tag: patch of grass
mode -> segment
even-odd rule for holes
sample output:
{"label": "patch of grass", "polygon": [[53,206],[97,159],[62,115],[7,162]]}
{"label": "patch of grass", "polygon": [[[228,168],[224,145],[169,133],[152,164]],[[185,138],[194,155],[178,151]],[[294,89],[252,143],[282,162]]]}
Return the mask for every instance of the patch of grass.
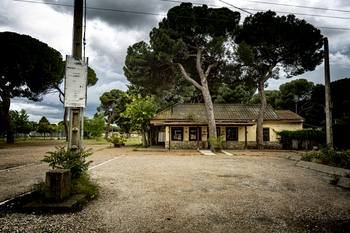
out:
{"label": "patch of grass", "polygon": [[73,181],[72,182],[72,194],[85,194],[88,201],[98,198],[99,194],[99,186],[97,182],[97,181],[92,179],[89,174],[85,173],[77,179]]}
{"label": "patch of grass", "polygon": [[132,137],[128,139],[127,140],[125,143],[125,145],[134,145],[132,146],[136,145],[139,146],[137,145],[142,145],[141,137],[137,137],[137,138]]}
{"label": "patch of grass", "polygon": [[84,139],[83,142],[84,145],[109,145],[109,142],[108,141],[103,139],[101,140],[96,141],[95,139]]}

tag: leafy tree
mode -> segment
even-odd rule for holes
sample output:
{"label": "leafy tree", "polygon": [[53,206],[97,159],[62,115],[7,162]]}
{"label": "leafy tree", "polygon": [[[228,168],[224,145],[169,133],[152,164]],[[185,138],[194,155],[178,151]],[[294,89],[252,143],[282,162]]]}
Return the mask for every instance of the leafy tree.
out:
{"label": "leafy tree", "polygon": [[150,96],[146,96],[144,99],[140,94],[136,96],[130,96],[131,100],[131,103],[126,104],[126,108],[125,112],[121,113],[121,116],[131,119],[127,123],[131,125],[131,130],[140,131],[141,129],[143,142],[143,147],[147,147],[145,134],[146,130],[150,123],[149,119],[155,116],[157,109],[157,105],[154,100],[154,97]]}
{"label": "leafy tree", "polygon": [[234,84],[230,85],[222,84],[222,86],[218,89],[218,93],[214,101],[214,103],[247,103],[251,100],[253,96],[256,91],[256,87],[248,85],[244,82],[235,82]]}
{"label": "leafy tree", "polygon": [[195,88],[183,78],[180,72],[173,67],[161,66],[158,64],[160,63],[151,47],[145,42],[141,41],[141,42],[136,43],[128,48],[127,55],[125,60],[124,73],[131,85],[129,85],[127,93],[130,95],[134,95],[141,94],[142,96],[153,95],[160,109],[163,109],[170,106],[171,104],[178,103],[189,100]]}
{"label": "leafy tree", "polygon": [[23,97],[35,101],[41,101],[43,95],[52,89],[54,83],[61,79],[63,75],[63,63],[61,54],[57,51],[46,44],[38,40],[26,35],[22,35],[11,32],[0,32],[0,49],[1,53],[0,60],[0,95],[2,102],[2,115],[4,119],[7,133],[7,143],[14,143],[13,131],[9,114],[10,104],[10,99],[17,97]]}
{"label": "leafy tree", "polygon": [[[350,98],[348,93],[350,88],[350,78],[344,78],[331,82],[331,100],[333,104],[332,112],[333,124],[333,128],[334,146],[340,148],[345,148],[349,149],[348,137],[348,133],[350,128]],[[322,84],[317,84],[314,88],[311,95],[310,104],[309,103],[310,108],[305,111],[306,123],[312,125],[317,126],[321,126],[325,127],[325,115],[324,111],[325,101],[325,86]]]}
{"label": "leafy tree", "polygon": [[16,110],[10,110],[9,112],[11,120],[11,124],[14,131],[17,136],[20,133],[28,134],[29,132],[33,130],[33,126],[28,119],[29,117],[25,110],[23,109],[19,112]]}
{"label": "leafy tree", "polygon": [[[267,104],[269,104],[275,109],[282,109],[276,103],[277,99],[279,99],[281,94],[282,93],[278,90],[266,90],[265,93],[266,100]],[[260,99],[259,94],[254,94],[252,99],[250,101],[251,104],[258,104],[260,103]]]}
{"label": "leafy tree", "polygon": [[[240,14],[232,11],[226,8],[218,8],[220,9],[209,8],[205,5],[198,7],[193,7],[191,3],[184,3],[173,8],[168,11],[167,18],[165,18],[159,23],[159,27],[152,30],[150,34],[152,47],[160,64],[175,66],[179,68],[184,78],[196,87],[202,93],[205,104],[210,134],[216,136],[216,128],[211,95],[209,91],[209,86],[208,81],[210,78],[223,77],[226,75],[220,75],[221,67],[229,55],[229,51],[225,43],[228,39],[230,34],[236,29],[240,19]],[[216,79],[216,85],[220,83],[220,79]]]}
{"label": "leafy tree", "polygon": [[91,131],[92,136],[96,136],[96,139],[97,141],[104,131],[104,126],[105,124],[104,113],[102,112],[98,114],[96,113],[92,119],[90,121],[89,127]]}
{"label": "leafy tree", "polygon": [[[53,85],[54,90],[59,93],[59,99],[62,104],[64,104],[64,98],[65,96],[64,91],[61,90],[61,85],[64,79],[63,75],[61,79],[57,79],[55,83]],[[98,79],[94,70],[88,66],[88,72],[87,87],[89,87],[93,86],[97,83]],[[69,132],[68,129],[68,108],[65,108],[63,117],[64,127],[65,128],[64,131],[68,133]],[[68,137],[66,137],[67,142],[68,141]],[[65,61],[64,64],[65,66]]]}
{"label": "leafy tree", "polygon": [[265,12],[259,12],[254,15],[246,17],[242,26],[238,30],[234,41],[242,47],[241,55],[249,53],[254,57],[247,59],[249,56],[242,58],[255,72],[253,76],[258,84],[258,88],[261,106],[257,120],[257,147],[262,149],[263,135],[263,119],[266,108],[266,99],[264,89],[265,83],[271,78],[278,78],[278,66],[282,67],[288,78],[305,73],[303,72],[314,70],[316,66],[322,62],[323,56],[323,51],[319,50],[323,47],[323,37],[318,29],[304,20],[297,19],[294,15],[282,16],[277,16],[275,12],[269,11]]}
{"label": "leafy tree", "polygon": [[314,83],[310,82],[305,79],[299,79],[280,85],[279,89],[281,93],[280,97],[276,100],[276,105],[278,105],[279,109],[290,110],[294,112],[295,112],[295,105],[294,96],[296,95],[298,96],[298,100],[297,107],[298,105],[297,114],[300,114],[299,115],[309,108],[308,104],[310,103],[311,95],[312,92],[314,87]]}
{"label": "leafy tree", "polygon": [[55,129],[54,128],[46,118],[44,115],[39,121],[37,128],[37,132],[39,133],[43,133],[44,135],[44,140],[46,136],[46,133],[53,133],[51,132]]}
{"label": "leafy tree", "polygon": [[105,135],[104,139],[108,139],[110,124],[115,123],[119,125],[125,125],[122,123],[124,123],[126,119],[120,115],[120,114],[126,110],[126,104],[130,102],[130,100],[126,93],[120,90],[114,89],[112,90],[104,93],[100,98],[101,103],[99,107],[96,108],[98,112],[102,111],[104,112],[104,116],[107,117],[107,122]]}

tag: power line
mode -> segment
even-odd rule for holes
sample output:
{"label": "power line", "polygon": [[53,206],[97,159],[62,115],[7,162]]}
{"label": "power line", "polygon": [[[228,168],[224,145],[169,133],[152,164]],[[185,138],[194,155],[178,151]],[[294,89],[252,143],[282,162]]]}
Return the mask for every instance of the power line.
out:
{"label": "power line", "polygon": [[231,6],[235,8],[245,12],[252,15],[253,14],[241,8],[239,8],[235,6],[233,6],[233,5],[228,3],[221,0],[219,0],[219,1]]}
{"label": "power line", "polygon": [[[94,10],[109,11],[118,12],[127,13],[140,14],[151,15],[162,16],[166,16],[166,15],[158,13],[150,13],[146,12],[130,11],[125,10],[111,9],[103,8],[91,7],[87,7],[85,8]],[[53,3],[47,3],[34,1],[24,0],[12,0],[15,1],[20,2],[33,3],[37,4],[50,5],[61,6],[74,8],[74,6],[72,5],[63,4]]]}
{"label": "power line", "polygon": [[[147,15],[162,16],[166,17],[166,14],[154,13],[145,12],[131,11],[126,10],[110,9],[105,8],[89,7],[85,7],[88,9],[106,11],[118,12],[125,13],[140,14]],[[34,1],[24,0],[14,0],[12,1],[31,3],[47,5],[51,5],[69,7],[75,7],[72,5],[54,3],[47,3]],[[317,17],[325,17],[341,19],[350,19],[350,18],[342,17],[325,16],[319,15],[314,15],[304,14],[294,13],[297,15],[301,15]],[[344,28],[326,27],[316,27],[319,28],[335,30],[349,30],[350,32],[350,28]],[[172,2],[180,2],[182,1],[168,0],[161,0],[159,1]],[[246,10],[260,11],[262,10],[251,9],[248,9]],[[283,12],[279,12],[282,13],[291,14],[293,13]],[[245,9],[247,8],[243,8],[241,9]],[[183,16],[179,16],[177,17],[181,17]],[[205,19],[207,18],[203,18],[201,19]],[[247,13],[251,14],[250,12]],[[195,3],[194,3],[192,4],[197,4]]]}
{"label": "power line", "polygon": [[[346,17],[333,16],[321,15],[317,15],[301,13],[295,13],[279,11],[275,11],[276,13],[289,14],[299,15],[315,17],[333,18],[338,19],[342,19],[349,20],[350,18]],[[265,11],[263,10],[258,9],[240,8],[235,6],[224,1],[220,0],[219,1],[231,6],[232,7],[240,10],[245,12],[249,14],[253,14],[247,10],[259,12],[260,11]],[[182,1],[172,0],[161,0],[159,1],[169,2],[182,3]],[[202,5],[202,3],[191,3],[197,5]],[[218,6],[216,5],[211,5],[216,7]]]}
{"label": "power line", "polygon": [[333,11],[342,12],[350,13],[350,11],[346,10],[332,9],[318,7],[302,6],[298,5],[294,5],[278,3],[274,3],[258,1],[254,1],[244,0],[247,2],[252,2],[265,4],[276,5],[285,6],[294,7],[310,9],[323,10]]}
{"label": "power line", "polygon": [[[332,9],[317,7],[304,6],[298,5],[294,5],[279,3],[273,3],[261,1],[243,0],[245,2],[249,2],[265,4],[274,5],[285,6],[301,8],[310,9],[321,10],[332,11],[341,12],[350,13],[350,11],[346,10]],[[171,2],[175,2],[180,3],[183,1],[169,0],[161,0],[159,1]],[[203,5],[203,3],[191,3],[194,4],[199,5]],[[234,8],[241,9],[237,7],[236,7]],[[218,0],[221,2],[224,2],[220,0]],[[229,4],[225,2],[226,4],[231,5]],[[214,6],[218,6],[216,5],[211,5]],[[241,8],[244,9],[246,8]]]}

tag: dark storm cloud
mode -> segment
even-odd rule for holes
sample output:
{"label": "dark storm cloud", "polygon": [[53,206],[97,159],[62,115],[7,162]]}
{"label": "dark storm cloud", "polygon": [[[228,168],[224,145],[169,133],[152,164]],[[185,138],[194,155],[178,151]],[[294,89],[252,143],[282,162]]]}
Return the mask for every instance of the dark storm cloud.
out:
{"label": "dark storm cloud", "polygon": [[[158,0],[149,0],[145,1],[135,0],[125,0],[121,1],[109,0],[100,0],[98,1],[87,1],[87,17],[89,20],[98,19],[106,23],[111,26],[119,26],[129,29],[140,29],[145,26],[152,25],[157,26],[160,19],[166,16],[167,11],[174,6],[181,4],[179,3],[162,1]],[[71,6],[70,7],[55,5],[49,5],[57,11],[64,13],[73,14],[73,10],[74,0],[42,0],[46,3],[52,3]],[[214,1],[207,0],[202,2],[207,4]]]}

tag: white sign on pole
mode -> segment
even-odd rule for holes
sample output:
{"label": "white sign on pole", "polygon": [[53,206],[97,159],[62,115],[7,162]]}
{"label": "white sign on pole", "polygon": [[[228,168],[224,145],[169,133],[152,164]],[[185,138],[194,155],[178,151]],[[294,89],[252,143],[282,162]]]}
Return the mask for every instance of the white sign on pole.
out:
{"label": "white sign on pole", "polygon": [[88,66],[85,62],[77,58],[70,57],[66,56],[66,64],[65,87],[65,96],[64,107],[82,108],[86,108],[87,88]]}

